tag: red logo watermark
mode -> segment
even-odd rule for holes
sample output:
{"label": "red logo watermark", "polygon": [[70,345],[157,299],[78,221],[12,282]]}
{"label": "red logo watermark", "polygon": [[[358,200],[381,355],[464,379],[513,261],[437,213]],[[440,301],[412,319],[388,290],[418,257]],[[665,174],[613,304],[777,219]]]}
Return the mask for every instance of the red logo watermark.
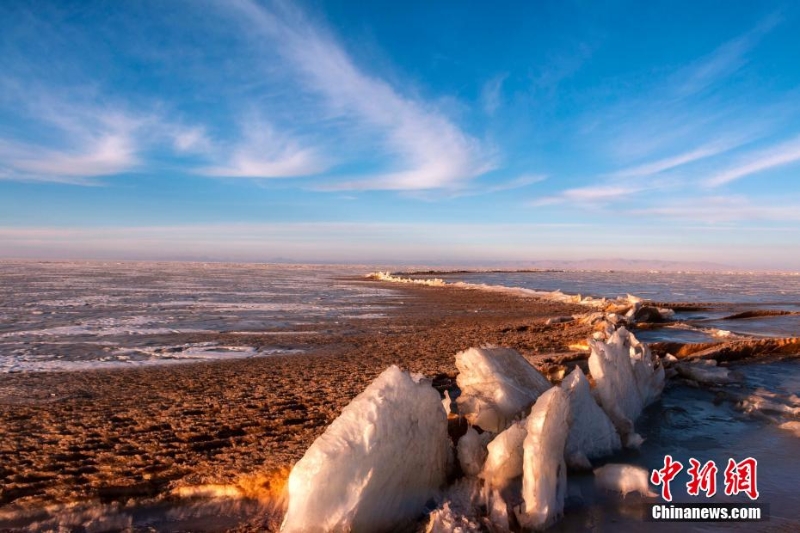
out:
{"label": "red logo watermark", "polygon": [[[730,496],[744,493],[752,500],[756,500],[759,496],[757,485],[757,460],[749,457],[739,462],[730,458],[724,472],[724,494]],[[717,474],[719,470],[713,460],[709,461],[704,464],[694,458],[689,458],[690,465],[686,472],[690,478],[686,485],[688,495],[697,496],[702,492],[709,498],[715,495],[717,491]],[[660,485],[662,498],[666,501],[672,501],[672,494],[670,484],[684,468],[681,462],[673,459],[671,455],[665,455],[663,468],[652,471],[650,480],[656,487]]]}

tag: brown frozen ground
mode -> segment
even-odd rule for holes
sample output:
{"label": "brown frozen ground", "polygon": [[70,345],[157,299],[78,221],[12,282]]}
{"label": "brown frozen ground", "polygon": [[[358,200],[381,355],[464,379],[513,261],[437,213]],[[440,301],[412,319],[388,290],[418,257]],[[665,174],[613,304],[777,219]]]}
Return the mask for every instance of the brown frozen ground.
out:
{"label": "brown frozen ground", "polygon": [[[0,514],[13,510],[37,508],[47,504],[92,500],[106,502],[162,497],[181,487],[209,484],[267,484],[276,471],[279,479],[345,406],[390,364],[434,377],[440,386],[455,377],[454,356],[461,349],[491,343],[516,348],[535,362],[549,354],[566,352],[568,344],[588,337],[590,329],[576,323],[545,325],[546,318],[587,311],[582,307],[474,290],[392,285],[397,294],[387,318],[315,325],[310,332],[283,336],[283,345],[305,349],[304,354],[117,370],[0,375]],[[180,336],[179,342],[218,340],[226,344],[274,345],[275,337],[254,335]]]}

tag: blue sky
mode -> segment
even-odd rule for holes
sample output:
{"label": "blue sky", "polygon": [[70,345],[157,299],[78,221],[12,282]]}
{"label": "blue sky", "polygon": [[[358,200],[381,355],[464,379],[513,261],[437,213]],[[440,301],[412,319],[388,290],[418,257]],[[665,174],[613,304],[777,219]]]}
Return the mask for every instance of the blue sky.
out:
{"label": "blue sky", "polygon": [[9,0],[0,6],[0,257],[356,261],[439,263],[604,258],[714,262],[751,268],[800,269],[800,11],[792,2],[511,2],[493,6],[461,2],[270,2],[250,1],[34,2]]}

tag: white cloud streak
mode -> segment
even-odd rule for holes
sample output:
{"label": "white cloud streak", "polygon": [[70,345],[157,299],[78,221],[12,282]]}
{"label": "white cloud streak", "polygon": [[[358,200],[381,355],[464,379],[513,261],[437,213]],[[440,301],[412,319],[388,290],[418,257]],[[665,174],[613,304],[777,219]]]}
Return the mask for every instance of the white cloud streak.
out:
{"label": "white cloud streak", "polygon": [[495,162],[478,141],[463,132],[433,106],[400,94],[386,82],[361,71],[339,43],[323,29],[314,26],[300,13],[287,5],[272,11],[250,0],[241,0],[235,3],[243,19],[258,36],[268,38],[271,51],[276,49],[299,76],[307,90],[323,96],[331,110],[371,128],[384,138],[387,149],[403,165],[400,169],[335,184],[331,189],[365,189],[414,190],[452,187],[494,168]]}
{"label": "white cloud streak", "polygon": [[502,74],[495,77],[485,83],[481,92],[481,99],[484,110],[487,115],[493,116],[502,103],[502,88],[506,78],[507,78],[507,74]]}
{"label": "white cloud streak", "polygon": [[17,104],[16,109],[20,117],[29,127],[35,125],[39,140],[34,142],[0,137],[0,164],[5,170],[0,173],[0,180],[60,182],[81,185],[100,185],[99,178],[137,171],[147,166],[147,151],[164,146],[170,147],[178,154],[195,154],[209,150],[211,145],[204,128],[169,120],[156,111],[136,112],[119,103],[109,103],[89,89],[64,89],[59,92],[37,86],[32,81],[24,94],[13,88],[15,84],[9,83],[0,87],[6,100]]}
{"label": "white cloud streak", "polygon": [[697,93],[705,89],[736,72],[747,63],[746,54],[758,43],[760,39],[780,22],[780,18],[776,13],[763,20],[756,26],[746,33],[721,45],[712,52],[679,71],[674,78],[674,87],[677,94],[681,96],[685,96]]}
{"label": "white cloud streak", "polygon": [[116,174],[134,169],[140,164],[136,132],[143,123],[125,114],[100,106],[77,105],[56,99],[47,94],[33,92],[27,103],[28,115],[39,123],[48,127],[48,135],[59,137],[54,146],[0,139],[0,160],[8,170],[6,178],[36,181],[57,181],[71,183],[92,183],[85,179]]}
{"label": "white cloud streak", "polygon": [[738,163],[725,170],[714,175],[706,180],[706,185],[710,187],[718,187],[757,173],[800,161],[800,138],[796,138],[771,148],[751,153],[742,158]]}
{"label": "white cloud streak", "polygon": [[245,178],[281,178],[307,176],[320,173],[329,167],[315,149],[303,146],[299,141],[277,133],[273,127],[260,120],[251,121],[244,128],[244,140],[234,148],[228,159],[223,165],[203,167],[198,170],[199,173],[210,176]]}
{"label": "white cloud streak", "polygon": [[712,143],[680,154],[660,159],[636,166],[620,170],[609,175],[615,178],[621,178],[644,177],[655,175],[672,169],[727,152],[735,147],[738,143]]}
{"label": "white cloud streak", "polygon": [[585,205],[590,204],[604,204],[615,201],[627,199],[629,196],[640,192],[644,188],[636,186],[612,184],[605,184],[601,185],[574,188],[565,190],[556,195],[539,198],[531,202],[530,205],[535,206],[540,206],[553,205],[567,203],[576,203]]}
{"label": "white cloud streak", "polygon": [[133,168],[138,162],[132,140],[125,135],[103,134],[96,138],[90,139],[82,146],[73,151],[34,148],[28,145],[15,146],[11,145],[0,145],[0,153],[11,167],[25,175],[49,177],[96,177],[116,174]]}
{"label": "white cloud streak", "polygon": [[800,221],[800,213],[793,202],[773,202],[756,204],[744,196],[709,196],[684,200],[640,209],[632,210],[633,214],[651,217],[660,217],[687,221],[691,220],[714,224],[741,221]]}

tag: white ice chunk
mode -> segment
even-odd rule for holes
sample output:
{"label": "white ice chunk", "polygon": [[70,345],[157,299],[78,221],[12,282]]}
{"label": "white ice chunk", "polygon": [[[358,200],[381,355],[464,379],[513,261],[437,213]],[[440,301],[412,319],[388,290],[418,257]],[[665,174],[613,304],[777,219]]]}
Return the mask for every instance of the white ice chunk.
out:
{"label": "white ice chunk", "polygon": [[591,394],[589,382],[579,366],[562,381],[561,387],[569,397],[572,420],[566,445],[565,453],[567,462],[571,467],[582,468],[591,467],[589,459],[598,458],[612,453],[621,447],[620,438],[612,422],[599,406]]}
{"label": "white ice chunk", "polygon": [[738,408],[752,414],[761,414],[772,413],[786,415],[790,415],[796,417],[800,416],[800,408],[794,400],[793,402],[794,395],[788,396],[779,396],[762,389],[758,389],[751,394],[739,397]]}
{"label": "white ice chunk", "polygon": [[640,343],[624,328],[620,328],[605,342],[590,339],[591,353],[588,361],[590,370],[596,384],[596,392],[600,405],[610,418],[624,439],[633,433],[633,422],[641,413],[644,407],[659,397],[663,389],[665,376],[663,367],[646,346]]}
{"label": "white ice chunk", "polygon": [[486,431],[498,433],[507,427],[513,419],[533,404],[540,395],[551,387],[549,381],[541,374],[520,354],[511,348],[471,348],[456,355],[456,366],[460,372],[456,381],[462,393],[457,400],[459,413],[465,416],[470,423]]}
{"label": "white ice chunk", "polygon": [[476,520],[463,515],[453,509],[450,502],[445,502],[442,507],[433,511],[426,526],[425,533],[479,533],[483,530],[480,525]]}
{"label": "white ice chunk", "polygon": [[527,432],[523,421],[513,424],[494,438],[487,446],[488,454],[482,470],[481,476],[489,486],[499,489],[505,488],[512,479],[522,475],[523,471],[523,445]]}
{"label": "white ice chunk", "polygon": [[527,435],[524,442],[523,487],[522,495],[524,502],[517,512],[517,518],[522,526],[529,529],[541,530],[555,522],[563,513],[564,499],[566,491],[566,466],[564,460],[564,453],[566,441],[569,432],[570,404],[566,394],[560,387],[554,387],[542,394],[535,404],[526,422]]}
{"label": "white ice chunk", "polygon": [[791,432],[796,437],[800,438],[800,422],[796,421],[788,421],[779,425],[778,427],[784,430]]}
{"label": "white ice chunk", "polygon": [[480,494],[480,486],[477,478],[462,478],[446,490],[442,496],[443,503],[430,514],[425,530],[426,533],[469,533],[482,531],[479,518]]}
{"label": "white ice chunk", "polygon": [[712,360],[702,360],[704,361],[682,363],[677,365],[677,370],[679,374],[689,379],[702,383],[710,384],[721,383],[728,383],[733,381],[729,369],[722,367],[718,367],[716,361]]}
{"label": "white ice chunk", "polygon": [[658,496],[650,490],[649,476],[649,472],[643,468],[631,465],[623,464],[608,464],[594,471],[596,485],[604,489],[621,493],[623,497],[632,492],[636,492],[648,497]]}
{"label": "white ice chunk", "polygon": [[492,531],[499,532],[505,532],[510,531],[510,526],[508,505],[498,490],[492,490],[489,494],[489,499],[487,507],[489,512],[489,520],[492,526]]}
{"label": "white ice chunk", "polygon": [[446,418],[439,395],[425,379],[417,382],[407,373],[393,366],[386,370],[345,408],[340,415],[312,445],[292,470],[288,483],[288,507],[281,530],[286,532],[363,531],[381,531],[395,528],[406,521],[415,519],[423,510],[424,505],[444,483],[449,446]]}
{"label": "white ice chunk", "polygon": [[661,316],[662,320],[668,321],[673,320],[675,316],[675,312],[673,309],[667,308],[658,308],[658,311]]}
{"label": "white ice chunk", "polygon": [[464,435],[459,440],[457,446],[457,456],[463,472],[469,476],[476,476],[480,473],[487,455],[487,443],[491,436],[489,433],[478,434],[474,428],[470,427]]}
{"label": "white ice chunk", "polygon": [[622,328],[621,337],[627,335],[630,346],[629,353],[633,368],[637,386],[643,401],[643,408],[651,404],[659,398],[663,390],[665,382],[665,371],[658,357],[654,356],[647,345],[638,341],[633,334]]}

